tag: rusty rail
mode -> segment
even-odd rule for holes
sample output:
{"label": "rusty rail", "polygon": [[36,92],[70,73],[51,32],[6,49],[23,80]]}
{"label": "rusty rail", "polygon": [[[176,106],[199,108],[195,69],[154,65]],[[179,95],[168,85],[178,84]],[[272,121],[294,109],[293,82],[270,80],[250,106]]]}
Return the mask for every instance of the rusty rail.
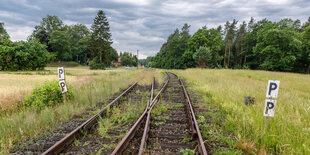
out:
{"label": "rusty rail", "polygon": [[207,155],[207,153],[202,136],[200,132],[199,126],[196,119],[192,105],[190,98],[186,89],[182,80],[180,78],[179,80],[181,85],[183,89],[184,97],[185,95],[186,99],[187,106],[186,106],[190,112],[191,117],[189,117],[191,122],[192,123],[190,124],[195,126],[193,127],[195,130],[195,134],[197,134],[198,138],[198,142],[199,146],[198,146],[200,154]]}
{"label": "rusty rail", "polygon": [[64,150],[64,149],[74,141],[74,139],[81,135],[82,135],[83,131],[89,130],[90,129],[96,124],[97,124],[98,119],[103,115],[107,108],[108,107],[112,106],[116,102],[124,95],[134,88],[140,80],[139,80],[130,86],[116,98],[101,110],[101,111],[94,115],[79,126],[74,130],[71,132],[66,136],[57,142],[47,150],[41,154],[44,154],[42,155],[53,154],[57,154]]}
{"label": "rusty rail", "polygon": [[[169,81],[169,75],[168,78],[166,82],[163,87],[162,87],[158,93],[153,99],[154,100],[149,100],[147,105],[148,105],[145,110],[136,122],[129,131],[124,137],[122,140],[113,151],[111,154],[114,155],[118,155],[122,154],[122,153],[129,143],[130,141],[133,137],[135,133],[138,129],[142,122],[142,121],[146,116],[146,114],[151,110],[147,110],[150,109],[156,104],[154,104],[158,99],[160,94],[166,87]],[[155,85],[155,80],[153,77],[152,89],[154,88],[153,85],[154,83]],[[152,98],[153,90],[150,98]]]}
{"label": "rusty rail", "polygon": [[[136,123],[134,125],[127,134],[117,146],[112,153],[112,155],[117,155],[122,154],[124,150],[128,145],[130,141],[141,124],[143,119],[147,116],[143,134],[140,145],[139,152],[138,154],[140,155],[144,154],[144,148],[145,150],[147,144],[146,143],[148,137],[148,133],[150,129],[150,123],[151,111],[154,106],[157,102],[161,93],[166,87],[168,83],[170,78],[168,72],[167,75],[168,78],[166,82],[155,97],[151,100],[148,101],[147,107]],[[196,119],[192,105],[190,98],[182,80],[180,79],[179,78],[179,82],[182,87],[184,95],[186,99],[186,107],[187,115],[189,118],[189,123],[191,127],[192,134],[192,138],[197,138],[198,140],[198,149],[199,153],[203,155],[207,155],[207,153],[202,136],[200,132],[199,126]],[[171,73],[172,74],[178,78],[177,74]],[[152,94],[151,97],[149,98],[152,98]]]}

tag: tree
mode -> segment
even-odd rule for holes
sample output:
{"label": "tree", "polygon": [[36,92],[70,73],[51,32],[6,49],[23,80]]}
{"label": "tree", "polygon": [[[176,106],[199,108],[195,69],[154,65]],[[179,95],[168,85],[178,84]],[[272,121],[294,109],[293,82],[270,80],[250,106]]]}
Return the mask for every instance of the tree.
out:
{"label": "tree", "polygon": [[235,50],[235,58],[234,65],[235,67],[240,66],[241,68],[242,64],[242,55],[244,51],[243,52],[244,46],[244,42],[246,34],[246,24],[244,20],[243,22],[240,26],[238,30],[236,35],[235,48],[236,52]]}
{"label": "tree", "polygon": [[[266,19],[256,22],[252,16],[248,23],[244,22],[237,28],[237,23],[236,19],[231,22],[227,21],[223,28],[219,26],[215,29],[209,29],[205,26],[195,32],[190,38],[188,32],[184,30],[189,26],[184,25],[181,32],[177,29],[170,35],[165,43],[163,43],[160,50],[152,60],[150,64],[154,67],[169,69],[174,68],[178,69],[198,66],[201,67],[220,67],[222,63],[225,67],[236,68],[244,68],[294,72],[306,73],[310,73],[310,16],[307,22],[301,26],[300,20],[294,20],[287,18],[283,19],[278,22],[272,22]],[[146,64],[145,59],[141,62]]]}
{"label": "tree", "polygon": [[67,61],[72,59],[72,56],[70,46],[70,41],[69,43],[70,38],[68,34],[64,31],[54,30],[50,35],[49,45],[50,45],[52,51],[55,53],[57,61],[58,60],[65,60]]}
{"label": "tree", "polygon": [[233,43],[235,40],[236,26],[238,22],[237,20],[236,22],[235,18],[232,23],[229,27],[228,30],[227,35],[228,47],[229,50],[227,66],[230,66],[230,62],[232,47]]}
{"label": "tree", "polygon": [[109,53],[110,47],[112,43],[111,35],[110,30],[109,23],[104,12],[105,11],[99,10],[96,17],[95,16],[94,22],[91,27],[91,34],[90,45],[89,47],[94,57],[99,57],[99,63],[103,63],[105,60],[105,64],[109,64],[111,62],[107,62]]}
{"label": "tree", "polygon": [[302,31],[304,31],[309,25],[310,27],[310,17],[308,17],[308,19],[302,26]]}
{"label": "tree", "polygon": [[224,62],[224,66],[227,66],[227,60],[226,62],[227,56],[227,48],[229,41],[229,36],[228,31],[230,26],[230,22],[228,20],[224,26],[225,27],[224,30],[225,40],[224,38],[225,42],[225,47]]}
{"label": "tree", "polygon": [[289,27],[282,28],[280,22],[280,25],[276,24],[272,24],[265,26],[262,30],[258,32],[258,40],[256,45],[254,49],[254,54],[261,56],[261,63],[259,66],[260,68],[265,70],[280,71],[293,71],[295,66],[296,61],[298,58],[302,48],[302,43],[300,40],[300,34],[296,33],[293,28],[287,28]]}
{"label": "tree", "polygon": [[121,57],[121,65],[124,66],[137,66],[137,61],[136,56],[131,54],[132,53],[124,52]]}
{"label": "tree", "polygon": [[210,49],[212,53],[212,60],[213,66],[217,66],[218,65],[218,61],[220,61],[219,55],[218,53],[221,49],[224,43],[221,36],[220,32],[216,29],[211,28],[213,29],[199,29],[190,39],[188,45],[189,43],[189,51],[192,51],[185,54],[189,54],[188,57],[192,52],[191,56],[202,46],[206,47]]}
{"label": "tree", "polygon": [[297,72],[308,73],[309,75],[310,71],[310,26],[309,26],[304,29],[304,30],[301,34],[302,45],[303,45],[301,52],[299,57],[297,57],[296,64],[295,68]]}
{"label": "tree", "polygon": [[66,27],[66,32],[69,36],[70,47],[72,55],[72,60],[73,60],[79,63],[86,63],[88,58],[90,58],[90,49],[89,51],[88,46],[90,39],[90,32],[88,28],[85,25],[81,24],[76,24],[74,25],[73,25]]}
{"label": "tree", "polygon": [[62,30],[63,26],[64,26],[62,20],[60,19],[56,16],[47,15],[47,17],[43,18],[40,24],[41,25],[36,26],[32,34],[32,37],[39,39],[39,41],[43,44],[47,45],[48,46],[48,50],[50,50],[50,46],[48,45],[50,37],[50,34],[55,30]]}
{"label": "tree", "polygon": [[254,47],[256,46],[258,38],[258,33],[265,27],[270,27],[270,28],[274,27],[274,24],[266,19],[263,19],[255,23],[253,22],[249,22],[248,27],[248,32],[245,38],[246,50],[247,51],[246,54],[243,64],[247,66],[251,69],[258,69],[260,64],[262,63],[262,60],[263,56],[258,54],[259,53],[254,53]]}
{"label": "tree", "polygon": [[21,70],[38,70],[43,69],[46,65],[52,58],[52,57],[48,52],[45,45],[41,44],[38,40],[31,39],[26,42],[22,41],[18,42],[11,42],[8,38],[4,38],[0,40],[0,70],[10,70],[14,71]]}
{"label": "tree", "polygon": [[0,38],[1,36],[4,37],[9,38],[9,36],[7,32],[4,27],[4,23],[2,22],[0,22]]}
{"label": "tree", "polygon": [[88,47],[89,46],[90,36],[89,36],[79,39],[77,43],[75,43],[75,45],[71,47],[72,55],[73,60],[74,60],[81,64],[87,64],[88,60],[89,59],[91,54],[90,55],[90,51]]}
{"label": "tree", "polygon": [[297,20],[295,20],[293,24],[293,28],[294,28],[296,32],[301,32],[302,30],[301,26],[301,22],[298,18]]}
{"label": "tree", "polygon": [[213,67],[212,58],[212,53],[210,49],[206,47],[202,46],[200,46],[197,50],[193,56],[194,59],[197,63],[199,67],[203,68],[208,67],[206,68],[211,68]]}
{"label": "tree", "polygon": [[70,38],[70,43],[73,47],[80,39],[87,37],[88,36],[90,36],[90,32],[88,28],[85,25],[81,24],[77,24],[69,26],[66,32],[67,32]]}
{"label": "tree", "polygon": [[117,61],[118,57],[118,55],[117,51],[113,48],[111,47],[109,51],[109,60],[112,61]]}
{"label": "tree", "polygon": [[244,39],[245,44],[246,46],[246,50],[244,52],[244,56],[243,65],[246,65],[247,59],[247,54],[251,47],[251,45],[249,45],[252,40],[254,40],[251,35],[247,35],[251,32],[252,32],[252,30],[254,23],[254,19],[252,16],[248,24],[247,29],[247,33]]}
{"label": "tree", "polygon": [[[179,69],[186,68],[185,64],[186,66],[188,60],[184,59],[183,55],[188,48],[188,41],[190,38],[189,30],[190,26],[186,23],[185,23],[182,28],[180,33],[179,29],[176,29],[173,34],[169,35],[167,42],[164,43],[161,48],[159,52],[154,58],[154,60],[152,64],[152,67],[156,67],[169,69],[176,68],[174,69]],[[192,59],[192,56],[189,57]]]}

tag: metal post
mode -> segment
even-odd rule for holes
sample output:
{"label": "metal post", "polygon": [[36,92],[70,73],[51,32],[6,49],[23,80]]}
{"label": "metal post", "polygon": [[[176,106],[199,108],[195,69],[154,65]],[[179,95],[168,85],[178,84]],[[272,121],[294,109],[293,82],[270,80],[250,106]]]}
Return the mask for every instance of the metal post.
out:
{"label": "metal post", "polygon": [[138,70],[139,61],[138,56],[139,50],[137,50],[137,68]]}
{"label": "metal post", "polygon": [[63,103],[66,103],[67,97],[66,98],[66,93],[63,93]]}

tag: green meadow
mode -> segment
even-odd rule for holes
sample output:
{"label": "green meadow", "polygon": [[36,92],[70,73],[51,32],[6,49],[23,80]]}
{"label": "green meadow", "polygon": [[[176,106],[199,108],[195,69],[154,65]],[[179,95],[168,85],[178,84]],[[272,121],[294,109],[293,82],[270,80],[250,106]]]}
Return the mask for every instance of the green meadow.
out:
{"label": "green meadow", "polygon": [[[290,154],[310,154],[310,76],[302,74],[262,71],[217,69],[189,69],[185,70],[174,70],[174,72],[186,79],[191,90],[197,91],[207,103],[213,104],[219,108],[225,116],[225,120],[222,124],[225,130],[231,132],[235,136],[236,142],[236,148],[248,153],[265,154],[263,153]],[[265,118],[263,114],[264,105],[268,81],[272,79],[279,80],[280,86],[274,118],[270,118],[268,126],[265,125]],[[255,104],[246,106],[243,98],[247,96],[255,97]]]}

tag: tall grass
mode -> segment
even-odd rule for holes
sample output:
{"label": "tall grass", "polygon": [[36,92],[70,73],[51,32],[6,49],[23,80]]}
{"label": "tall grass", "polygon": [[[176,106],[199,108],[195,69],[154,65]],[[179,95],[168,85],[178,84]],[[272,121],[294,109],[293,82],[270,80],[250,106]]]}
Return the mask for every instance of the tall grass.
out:
{"label": "tall grass", "polygon": [[[30,93],[32,89],[37,87],[41,85],[45,81],[58,80],[57,73],[57,67],[47,67],[46,70],[40,71],[0,71],[0,113],[15,111],[19,107],[18,103],[22,101],[24,97]],[[65,67],[66,77],[66,81],[74,85],[79,85],[82,83],[89,81],[95,77],[103,74],[107,74],[110,72],[122,72],[122,70],[113,70],[115,71],[109,70],[110,71],[104,70],[105,71],[99,70],[95,70],[97,71],[90,70],[86,67],[79,66],[81,67],[72,67],[74,68]]]}
{"label": "tall grass", "polygon": [[[88,79],[81,84],[75,86],[73,91],[77,94],[75,98],[65,104],[61,104],[51,107],[47,107],[42,110],[35,110],[30,108],[22,110],[12,114],[1,115],[0,120],[0,154],[7,153],[13,148],[14,143],[25,140],[31,136],[35,136],[42,132],[42,130],[53,127],[57,122],[62,121],[68,121],[73,115],[81,113],[88,107],[93,107],[97,102],[102,101],[107,98],[114,93],[120,90],[126,88],[130,84],[142,77],[144,73],[140,70],[134,71],[124,71],[115,71],[117,72],[110,71],[105,74],[100,74],[94,78]],[[68,82],[68,85],[73,84],[73,83]]]}
{"label": "tall grass", "polygon": [[[199,92],[205,101],[212,103],[219,107],[226,115],[226,119],[223,123],[225,129],[234,133],[238,141],[237,147],[242,150],[249,153],[265,153],[290,154],[310,154],[310,76],[299,74],[275,72],[240,70],[226,70],[189,69],[182,71],[173,71],[187,79],[190,84],[191,89]],[[268,126],[265,126],[265,118],[263,112],[267,83],[271,79],[281,80],[279,93],[275,110],[275,117],[271,118]],[[244,106],[243,99],[246,96],[250,96],[255,97],[255,105]],[[249,151],[247,146],[251,146]],[[247,148],[247,150],[242,149]]]}

